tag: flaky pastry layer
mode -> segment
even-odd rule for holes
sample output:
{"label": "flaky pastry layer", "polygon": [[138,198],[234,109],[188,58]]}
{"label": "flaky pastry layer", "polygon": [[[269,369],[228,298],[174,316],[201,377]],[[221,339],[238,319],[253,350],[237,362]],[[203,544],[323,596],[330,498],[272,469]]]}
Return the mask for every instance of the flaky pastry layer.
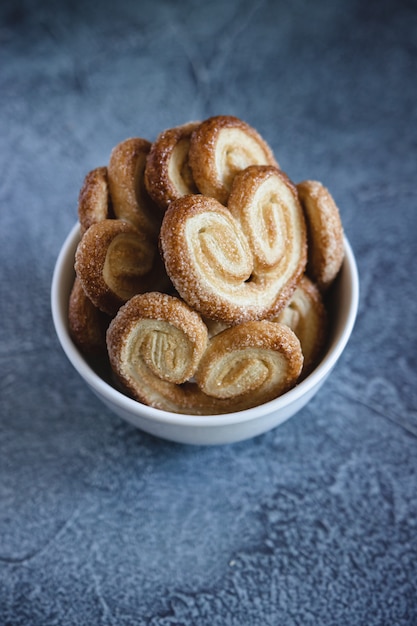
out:
{"label": "flaky pastry layer", "polygon": [[74,342],[83,353],[89,356],[99,356],[103,357],[106,353],[106,331],[110,321],[110,317],[106,315],[96,307],[86,295],[82,287],[80,280],[76,277],[74,281],[69,300],[68,314],[69,332]]}
{"label": "flaky pastry layer", "polygon": [[94,223],[113,217],[108,181],[107,167],[99,167],[90,171],[86,176],[84,180],[79,194],[78,203],[78,215],[81,235]]}
{"label": "flaky pastry layer", "polygon": [[84,234],[77,248],[75,258],[75,270],[85,292],[94,305],[109,315],[114,315],[122,304],[135,294],[149,290],[152,284],[158,283],[162,286],[166,286],[168,280],[155,246],[153,242],[128,222],[109,219],[93,224]]}
{"label": "flaky pastry layer", "polygon": [[147,157],[145,173],[145,183],[148,193],[161,209],[165,210],[170,202],[185,195],[198,192],[189,164],[188,157],[191,135],[199,125],[199,121],[190,123],[163,131],[153,143]]}
{"label": "flaky pastry layer", "polygon": [[121,308],[109,327],[107,333],[107,344],[111,365],[121,386],[132,396],[150,406],[179,413],[206,414],[216,414],[246,409],[269,400],[295,385],[302,368],[303,359],[300,344],[294,333],[286,326],[266,321],[252,322],[228,329],[208,341],[207,329],[198,314],[178,298],[159,293],[148,293],[134,297]]}
{"label": "flaky pastry layer", "polygon": [[344,256],[344,233],[339,210],[327,188],[319,181],[306,180],[296,185],[298,194],[305,213],[308,232],[308,258],[307,271],[309,275],[317,284],[322,291],[326,291],[330,286],[340,270]]}
{"label": "flaky pastry layer", "polygon": [[125,140],[116,145],[111,152],[108,168],[108,178],[114,213],[117,218],[125,220],[137,227],[139,231],[151,237],[157,237],[161,218],[158,209],[150,198],[145,186],[144,175],[147,156],[151,147],[151,143],[145,139],[133,137]]}
{"label": "flaky pastry layer", "polygon": [[235,175],[240,171],[251,165],[272,165],[277,166],[272,150],[256,130],[248,124],[233,116],[214,116],[202,122],[192,135],[189,153],[189,162],[195,183],[202,194],[214,198],[226,205]]}
{"label": "flaky pastry layer", "polygon": [[211,196],[191,195],[178,199],[169,206],[165,214],[160,233],[160,245],[167,272],[182,298],[206,317],[232,324],[271,316],[285,306],[305,269],[306,257],[306,235],[303,215],[296,193],[285,174],[276,168],[268,166],[252,166],[236,175],[227,209]]}
{"label": "flaky pastry layer", "polygon": [[321,293],[317,286],[305,275],[301,279],[288,304],[273,320],[285,324],[291,328],[297,336],[300,342],[304,358],[304,362],[302,376],[305,377],[312,371],[317,364],[322,353],[327,335],[327,315]]}
{"label": "flaky pastry layer", "polygon": [[115,377],[122,390],[145,404],[173,412],[210,415],[242,410],[271,400],[293,386],[316,366],[325,346],[327,317],[322,296],[338,275],[344,256],[343,230],[338,209],[328,190],[320,182],[307,180],[295,186],[279,166],[270,147],[254,128],[234,116],[218,115],[200,122],[192,122],[162,131],[153,143],[135,136],[114,146],[107,166],[94,169],[86,175],[79,195],[78,208],[81,237],[75,256],[76,277],[68,305],[69,330],[76,344],[87,355],[98,354],[104,345]]}

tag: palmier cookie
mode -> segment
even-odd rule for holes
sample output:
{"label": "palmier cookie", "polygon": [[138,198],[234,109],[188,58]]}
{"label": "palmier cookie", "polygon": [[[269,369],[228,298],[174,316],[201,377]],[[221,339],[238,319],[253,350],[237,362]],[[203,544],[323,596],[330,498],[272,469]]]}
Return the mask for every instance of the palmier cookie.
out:
{"label": "palmier cookie", "polygon": [[199,315],[178,298],[157,292],[150,292],[132,297],[118,312],[107,330],[107,346],[111,366],[120,384],[136,399],[148,405],[176,412],[187,412],[194,403],[190,396],[195,385],[190,384],[190,389],[183,385],[195,372],[207,345],[207,329]]}
{"label": "palmier cookie", "polygon": [[307,376],[317,364],[324,347],[327,335],[327,315],[320,291],[316,285],[306,276],[303,276],[298,285],[289,303],[274,320],[290,327],[297,336],[300,341],[302,350],[304,357],[304,362],[302,374],[303,377]]}
{"label": "palmier cookie", "polygon": [[98,167],[89,172],[84,179],[79,195],[78,202],[78,213],[81,235],[94,223],[113,217],[108,184],[107,167]]}
{"label": "palmier cookie", "polygon": [[88,356],[101,356],[106,354],[106,331],[111,318],[94,306],[83,290],[80,280],[76,276],[70,295],[68,309],[68,314],[69,332],[74,342],[81,351]]}
{"label": "palmier cookie", "polygon": [[295,190],[285,174],[272,167],[253,166],[237,174],[232,190],[228,209],[213,198],[201,195],[189,195],[172,202],[165,213],[160,234],[160,246],[167,272],[179,294],[187,303],[209,319],[232,324],[266,317],[278,312],[287,303],[304,271],[306,260],[306,239],[304,219]]}
{"label": "palmier cookie", "polygon": [[[294,333],[287,327],[269,322],[254,322],[231,328],[222,333],[223,340],[212,341],[207,347],[207,331],[198,314],[177,298],[159,293],[148,293],[134,297],[122,306],[107,330],[107,343],[111,366],[119,383],[132,397],[148,405],[171,412],[201,415],[211,415],[246,409],[273,398],[295,384],[302,367],[302,355],[299,342]],[[194,376],[210,393],[205,393],[196,382],[189,380]]]}
{"label": "palmier cookie", "polygon": [[191,122],[180,126],[163,131],[157,138],[151,147],[147,158],[145,172],[145,183],[148,193],[161,210],[165,210],[170,202],[184,195],[199,192],[194,182],[188,160],[191,133],[199,126],[199,122]]}
{"label": "palmier cookie", "polygon": [[297,184],[298,194],[305,213],[308,232],[308,258],[307,273],[323,292],[327,290],[336,277],[341,267],[344,256],[344,233],[339,210],[327,188],[317,181],[307,180]]}
{"label": "palmier cookie", "polygon": [[120,306],[136,293],[147,291],[152,283],[157,280],[164,282],[164,273],[160,276],[161,270],[158,264],[158,255],[156,246],[142,233],[135,228],[131,223],[117,220],[105,220],[92,225],[84,234],[77,248],[75,256],[75,267],[76,273],[88,298],[101,310],[110,315],[114,315]]}
{"label": "palmier cookie", "polygon": [[151,147],[151,142],[141,138],[129,138],[116,145],[111,152],[108,168],[108,177],[110,193],[112,200],[114,213],[117,218],[130,222],[142,232],[154,237],[158,235],[161,217],[158,209],[147,193],[144,180],[144,173],[147,156]]}
{"label": "palmier cookie", "polygon": [[222,399],[234,399],[234,407],[248,408],[268,401],[277,397],[295,385],[302,370],[303,358],[299,340],[289,327],[264,320],[245,323],[232,327],[211,338],[208,347],[203,356],[196,374],[196,382],[207,395]]}
{"label": "palmier cookie", "polygon": [[227,203],[233,180],[236,174],[250,165],[272,165],[277,166],[272,150],[256,130],[238,118],[231,116],[214,116],[201,123],[192,135],[189,152],[189,162],[195,183],[202,194],[213,197],[223,204]]}

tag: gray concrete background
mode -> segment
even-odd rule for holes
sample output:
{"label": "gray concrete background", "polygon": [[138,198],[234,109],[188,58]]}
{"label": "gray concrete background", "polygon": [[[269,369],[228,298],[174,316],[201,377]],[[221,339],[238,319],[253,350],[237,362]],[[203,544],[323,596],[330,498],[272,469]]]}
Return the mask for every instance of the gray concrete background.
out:
{"label": "gray concrete background", "polygon": [[[0,8],[0,620],[3,626],[90,625],[144,626],[413,625],[417,623],[417,441],[416,341],[417,123],[417,4],[413,1],[336,1],[197,1],[15,2],[4,0]],[[315,399],[293,419],[271,432],[247,442],[215,448],[188,447],[161,441],[134,429],[106,410],[83,384],[62,353],[53,330],[48,298],[56,255],[76,217],[78,192],[86,172],[107,162],[112,146],[131,135],[153,139],[163,128],[216,114],[235,114],[256,127],[271,144],[283,169],[295,181],[313,177],[327,184],[339,205],[346,233],[357,257],[361,280],[361,305],[354,334],[339,364]]]}

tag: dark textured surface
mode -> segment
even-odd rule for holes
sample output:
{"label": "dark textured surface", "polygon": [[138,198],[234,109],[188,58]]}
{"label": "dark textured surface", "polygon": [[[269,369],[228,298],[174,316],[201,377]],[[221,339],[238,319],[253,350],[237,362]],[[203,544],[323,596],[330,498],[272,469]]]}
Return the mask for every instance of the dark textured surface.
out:
{"label": "dark textured surface", "polygon": [[[416,389],[417,77],[417,4],[412,0],[392,1],[198,2],[21,2],[3,0],[0,10],[0,285],[0,625],[136,625],[260,625],[417,625],[417,393]],[[165,127],[219,113],[239,115],[266,136],[284,170],[296,181],[309,177],[324,181],[338,202],[346,231],[357,257],[361,280],[361,301],[357,324],[347,349],[326,385],[306,408],[278,429],[245,443],[209,448],[180,446],[149,437],[110,414],[81,382],[61,351],[53,330],[49,305],[50,282],[57,253],[76,216],[77,193],[87,170],[106,163],[112,146],[133,134],[151,139]]]}

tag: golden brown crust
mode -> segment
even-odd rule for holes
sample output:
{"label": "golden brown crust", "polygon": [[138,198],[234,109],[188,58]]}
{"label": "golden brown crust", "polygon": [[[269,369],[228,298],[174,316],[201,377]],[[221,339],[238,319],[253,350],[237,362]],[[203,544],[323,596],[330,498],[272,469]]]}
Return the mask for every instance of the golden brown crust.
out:
{"label": "golden brown crust", "polygon": [[[134,398],[148,405],[165,410],[182,413],[193,412],[195,384],[184,382],[193,375],[207,344],[207,330],[199,315],[178,298],[159,293],[148,293],[134,297],[121,308],[109,327],[107,334],[107,345],[111,366],[120,384]],[[197,391],[197,395],[203,395]]]}
{"label": "golden brown crust", "polygon": [[[108,352],[112,368],[126,386],[136,389],[137,384],[142,389],[140,372],[145,368],[149,370],[161,380],[176,384],[181,384],[193,376],[207,344],[207,330],[199,315],[179,299],[159,292],[150,292],[132,297],[119,311],[108,330],[107,337]],[[142,394],[141,389],[137,393]]]}
{"label": "golden brown crust", "polygon": [[[179,413],[204,414],[215,414],[242,410],[271,399],[296,384],[302,365],[303,359],[299,342],[295,335],[288,327],[269,322],[253,322],[229,329],[211,340],[207,349],[207,330],[198,314],[179,299],[161,293],[149,293],[136,296],[123,305],[107,330],[107,344],[111,366],[122,388],[139,401],[154,407]],[[205,393],[198,385],[200,384],[210,392]],[[190,378],[195,374],[196,383]]]}
{"label": "golden brown crust", "polygon": [[[272,315],[283,307],[291,296],[305,268],[306,256],[305,228],[303,215],[295,192],[285,175],[275,168],[252,166],[236,176],[228,209],[213,198],[201,195],[190,195],[174,201],[168,208],[164,217],[160,234],[160,246],[168,274],[183,299],[209,319],[235,324]],[[268,243],[262,250],[264,232],[268,230]]]}
{"label": "golden brown crust", "polygon": [[344,235],[339,210],[327,188],[317,181],[307,180],[297,184],[298,194],[305,213],[308,232],[308,258],[307,273],[322,291],[326,291],[337,276],[344,258]]}
{"label": "golden brown crust", "polygon": [[177,413],[212,415],[248,409],[281,395],[312,371],[323,353],[327,334],[327,318],[322,295],[338,274],[344,255],[343,230],[338,210],[328,190],[318,181],[303,181],[296,187],[280,169],[269,146],[254,128],[234,116],[214,116],[202,122],[193,122],[163,131],[152,145],[145,139],[134,137],[121,142],[112,151],[108,165],[88,172],[79,195],[78,211],[82,236],[75,255],[76,276],[68,305],[69,331],[75,343],[87,356],[102,355],[105,348],[117,383],[127,394],[150,406]]}
{"label": "golden brown crust", "polygon": [[106,354],[106,341],[105,337],[107,327],[111,318],[95,307],[86,295],[82,287],[79,279],[75,278],[69,299],[68,314],[69,332],[74,342],[81,351],[88,356],[102,356]]}
{"label": "golden brown crust", "polygon": [[[170,204],[165,214],[160,235],[160,245],[166,269],[176,289],[188,304],[211,319],[227,319],[229,307],[224,303],[231,285],[239,289],[241,284],[250,277],[253,265],[250,251],[245,236],[227,209],[213,198],[200,195],[190,195],[179,199]],[[235,317],[235,306],[229,315]]]}
{"label": "golden brown crust", "polygon": [[189,152],[189,162],[197,187],[202,194],[216,198],[220,202],[226,205],[235,174],[250,165],[272,165],[277,166],[272,150],[255,129],[241,120],[233,116],[214,116],[201,123],[192,135]]}
{"label": "golden brown crust", "polygon": [[96,307],[110,315],[114,315],[120,306],[134,294],[149,290],[154,277],[152,271],[155,266],[156,249],[153,243],[135,228],[132,224],[119,220],[105,220],[91,226],[84,234],[77,248],[75,258],[75,270],[85,292]]}
{"label": "golden brown crust", "polygon": [[146,161],[145,176],[145,185],[150,196],[161,210],[165,210],[170,202],[185,195],[198,192],[194,182],[188,160],[188,156],[191,134],[199,126],[199,122],[191,122],[183,125],[165,130],[160,134],[152,145]]}
{"label": "golden brown crust", "polygon": [[108,168],[108,177],[110,193],[112,200],[114,213],[117,218],[125,220],[133,224],[137,229],[151,237],[157,237],[161,219],[160,213],[146,191],[144,179],[144,174],[147,156],[151,147],[151,142],[141,138],[129,138],[116,145],[111,153]]}
{"label": "golden brown crust", "polygon": [[274,285],[275,297],[264,317],[280,310],[285,306],[295,289],[305,269],[307,258],[306,227],[303,212],[299,202],[296,187],[283,171],[273,166],[255,166],[248,167],[235,176],[228,202],[228,209],[239,223],[248,240],[254,261],[252,276],[253,280]]}
{"label": "golden brown crust", "polygon": [[299,341],[289,327],[264,320],[249,322],[227,329],[211,339],[209,345],[202,358],[196,377],[197,384],[207,395],[222,399],[233,398],[242,398],[247,407],[266,402],[280,395],[295,385],[302,370],[303,358]]}
{"label": "golden brown crust", "polygon": [[285,324],[291,328],[297,336],[300,341],[302,350],[304,357],[304,362],[302,376],[305,377],[314,369],[318,362],[323,350],[327,336],[327,315],[323,300],[319,289],[307,276],[303,276],[298,285],[288,305],[272,320],[280,323]]}
{"label": "golden brown crust", "polygon": [[98,167],[89,172],[84,179],[79,195],[78,204],[78,215],[81,228],[81,235],[93,224],[112,217],[111,201],[109,192],[107,172],[107,167]]}

